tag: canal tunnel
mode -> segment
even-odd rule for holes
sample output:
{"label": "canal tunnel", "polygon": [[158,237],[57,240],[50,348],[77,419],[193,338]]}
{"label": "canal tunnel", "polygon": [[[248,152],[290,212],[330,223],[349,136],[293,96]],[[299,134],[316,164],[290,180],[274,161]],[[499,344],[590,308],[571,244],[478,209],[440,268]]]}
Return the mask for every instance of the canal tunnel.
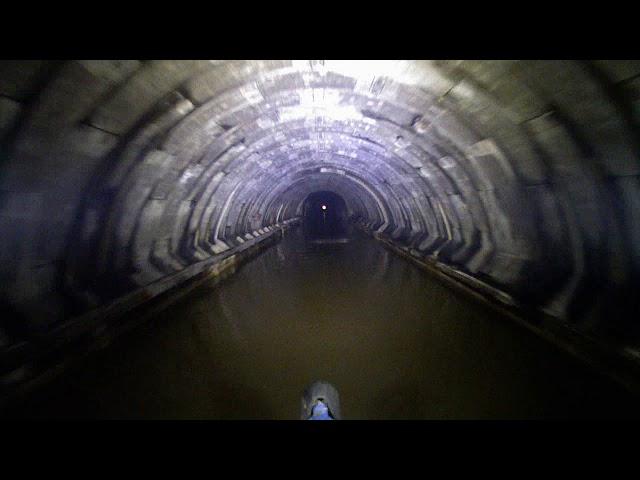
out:
{"label": "canal tunnel", "polygon": [[[3,396],[11,397],[33,383],[69,353],[112,340],[136,321],[127,316],[201,280],[230,275],[242,263],[259,270],[267,255],[281,255],[301,228],[317,240],[363,238],[394,254],[361,259],[378,284],[368,284],[370,297],[408,287],[423,315],[435,309],[423,303],[432,290],[414,291],[403,283],[388,283],[375,262],[406,262],[421,274],[441,277],[522,319],[530,328],[575,352],[584,346],[588,358],[628,385],[635,384],[639,342],[637,315],[640,265],[639,61],[442,61],[202,61],[198,60],[50,61],[0,61],[0,293]],[[352,265],[359,251],[350,241],[315,265],[316,270]],[[267,305],[278,268],[265,262],[261,286],[245,292]],[[322,285],[342,281],[328,276]],[[302,271],[308,256],[296,261]]]}
{"label": "canal tunnel", "polygon": [[303,226],[309,237],[321,240],[335,240],[344,239],[347,235],[348,228],[347,221],[347,208],[344,199],[338,195],[329,191],[313,192],[306,198],[303,204]]}

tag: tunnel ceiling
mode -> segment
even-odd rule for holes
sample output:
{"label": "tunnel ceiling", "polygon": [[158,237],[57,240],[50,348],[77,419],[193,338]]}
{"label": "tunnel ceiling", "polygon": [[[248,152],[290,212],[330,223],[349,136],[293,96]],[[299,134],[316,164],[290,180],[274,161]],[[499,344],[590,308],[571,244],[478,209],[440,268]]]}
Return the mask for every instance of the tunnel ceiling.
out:
{"label": "tunnel ceiling", "polygon": [[344,198],[352,219],[417,256],[430,257],[498,287],[522,301],[562,318],[579,317],[588,325],[591,313],[615,306],[629,308],[629,294],[637,283],[640,237],[637,216],[639,202],[637,121],[640,63],[628,61],[159,61],[3,62],[0,71],[0,138],[2,142],[3,302],[42,329],[74,312],[93,307],[180,271],[191,264],[228,251],[300,215],[305,197],[316,191],[332,191]]}

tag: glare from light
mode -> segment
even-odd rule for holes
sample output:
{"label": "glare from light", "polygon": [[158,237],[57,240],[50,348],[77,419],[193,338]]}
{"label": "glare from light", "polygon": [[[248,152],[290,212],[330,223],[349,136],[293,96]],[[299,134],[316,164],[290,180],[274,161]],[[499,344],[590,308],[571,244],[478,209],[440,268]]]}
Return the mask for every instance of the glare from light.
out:
{"label": "glare from light", "polygon": [[329,70],[335,71],[357,79],[367,79],[380,76],[394,77],[403,70],[408,62],[396,60],[333,60],[325,62],[325,67]]}
{"label": "glare from light", "polygon": [[323,205],[321,206],[322,210],[326,210],[327,209],[326,205]]}

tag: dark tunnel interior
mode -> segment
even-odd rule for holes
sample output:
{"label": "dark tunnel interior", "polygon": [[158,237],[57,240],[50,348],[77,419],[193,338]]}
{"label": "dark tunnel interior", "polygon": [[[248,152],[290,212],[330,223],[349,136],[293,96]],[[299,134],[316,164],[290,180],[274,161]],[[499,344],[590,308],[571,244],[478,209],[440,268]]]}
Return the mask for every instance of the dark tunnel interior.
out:
{"label": "dark tunnel interior", "polygon": [[[149,402],[147,411],[169,416],[286,418],[282,406],[315,375],[331,382],[363,407],[350,410],[361,417],[438,418],[569,415],[579,392],[587,392],[593,409],[579,412],[597,417],[611,404],[631,405],[640,391],[640,88],[639,60],[2,60],[0,68],[0,407],[9,408],[27,398],[46,403],[45,388],[58,388],[71,410],[91,398],[94,414],[125,416],[130,405]],[[100,390],[122,392],[147,376],[163,406],[134,393],[114,411],[100,410]],[[129,358],[139,369],[95,386],[89,371],[73,370],[86,359],[97,373],[119,368],[118,357]],[[153,338],[135,343],[135,332],[147,328]],[[274,373],[276,368],[294,380],[284,385]],[[239,411],[232,412],[222,405],[236,398]],[[487,381],[499,398],[481,390]],[[505,324],[522,326],[520,334]],[[632,417],[632,407],[619,409]]]}
{"label": "dark tunnel interior", "polygon": [[345,202],[341,196],[329,191],[312,192],[305,200],[303,206],[303,227],[309,238],[325,240],[328,239],[343,239],[347,234],[347,210]]}

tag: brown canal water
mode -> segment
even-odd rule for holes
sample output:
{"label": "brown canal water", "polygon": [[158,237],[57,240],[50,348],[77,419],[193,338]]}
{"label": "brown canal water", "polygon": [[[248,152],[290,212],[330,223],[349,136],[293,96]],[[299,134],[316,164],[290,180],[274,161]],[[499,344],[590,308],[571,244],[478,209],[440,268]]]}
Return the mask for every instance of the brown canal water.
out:
{"label": "brown canal water", "polygon": [[517,324],[452,289],[360,233],[346,243],[313,244],[306,241],[300,230],[288,231],[283,241],[239,269],[237,273],[216,286],[204,285],[161,312],[150,321],[84,361],[4,415],[8,418],[296,419],[299,414],[301,393],[306,385],[317,379],[327,380],[338,388],[344,419],[497,419],[637,417],[638,398]]}

